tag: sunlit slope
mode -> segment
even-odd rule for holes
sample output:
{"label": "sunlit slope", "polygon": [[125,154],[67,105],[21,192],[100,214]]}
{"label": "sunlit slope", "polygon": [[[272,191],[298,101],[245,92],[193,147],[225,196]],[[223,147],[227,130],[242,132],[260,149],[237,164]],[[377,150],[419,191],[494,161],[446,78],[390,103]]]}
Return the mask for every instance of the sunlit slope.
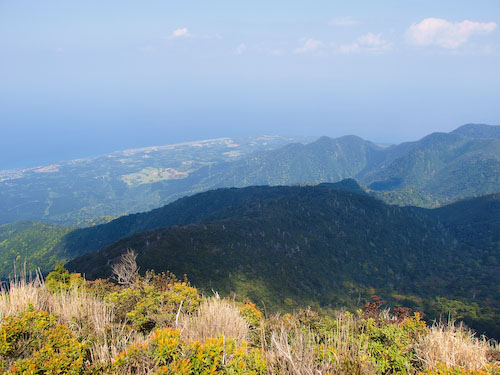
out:
{"label": "sunlit slope", "polygon": [[6,278],[14,275],[15,270],[19,276],[24,270],[26,265],[26,271],[33,272],[39,269],[43,272],[50,271],[58,261],[62,262],[72,258],[61,246],[61,240],[70,232],[76,228],[60,227],[53,225],[36,222],[17,222],[0,226],[0,278]]}

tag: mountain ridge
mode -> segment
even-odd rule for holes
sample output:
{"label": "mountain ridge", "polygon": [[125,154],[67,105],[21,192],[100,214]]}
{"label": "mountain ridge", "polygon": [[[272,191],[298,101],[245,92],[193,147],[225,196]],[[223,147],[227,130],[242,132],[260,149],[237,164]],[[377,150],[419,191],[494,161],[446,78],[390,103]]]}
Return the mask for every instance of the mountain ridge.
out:
{"label": "mountain ridge", "polygon": [[101,217],[117,217],[125,214],[150,210],[171,202],[179,198],[215,188],[260,185],[286,185],[300,183],[336,182],[346,178],[354,178],[378,193],[379,198],[402,205],[417,205],[431,207],[467,197],[498,192],[500,168],[499,126],[467,124],[449,133],[433,133],[419,140],[386,147],[382,147],[354,135],[332,138],[324,136],[311,143],[296,143],[297,138],[257,137],[239,140],[227,138],[127,151],[76,163],[46,166],[21,173],[0,174],[0,224],[21,220],[44,220],[66,225],[90,225]]}
{"label": "mountain ridge", "polygon": [[[371,292],[394,302],[396,295],[403,295],[405,303],[438,315],[441,298],[463,304],[471,311],[480,308],[483,318],[475,320],[472,311],[467,317],[477,329],[497,326],[491,322],[498,318],[500,292],[493,285],[500,285],[500,268],[498,236],[491,236],[479,241],[473,229],[467,228],[467,216],[462,214],[463,223],[455,223],[457,213],[468,211],[454,208],[455,204],[431,210],[414,207],[390,206],[366,194],[333,189],[323,185],[301,186],[290,190],[286,187],[267,187],[269,191],[282,191],[279,196],[244,201],[240,205],[229,206],[198,222],[154,229],[124,238],[98,252],[86,254],[68,263],[69,270],[81,272],[90,278],[110,276],[110,264],[116,261],[125,249],[132,248],[138,252],[138,262],[142,270],[152,268],[159,272],[168,270],[180,275],[185,274],[197,286],[207,291],[213,289],[225,294],[235,292],[258,302],[262,301],[271,309],[282,308],[290,299],[299,306],[314,305],[323,307],[344,305],[352,307],[359,294],[367,298]],[[492,207],[489,231],[500,230],[500,203]],[[498,200],[500,195],[472,199],[480,205],[489,199]],[[473,295],[477,305],[468,306]]]}

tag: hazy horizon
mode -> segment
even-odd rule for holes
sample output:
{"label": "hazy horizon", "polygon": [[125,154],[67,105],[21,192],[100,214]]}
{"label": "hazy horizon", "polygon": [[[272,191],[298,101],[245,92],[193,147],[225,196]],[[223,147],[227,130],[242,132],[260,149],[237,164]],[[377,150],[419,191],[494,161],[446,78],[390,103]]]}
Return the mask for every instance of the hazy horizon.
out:
{"label": "hazy horizon", "polygon": [[[178,144],[224,138],[240,138],[266,136],[277,136],[295,138],[300,138],[296,141],[306,144],[315,141],[324,136],[335,138],[352,135],[359,136],[356,134],[345,134],[337,136],[330,136],[325,134],[321,135],[293,134],[266,134],[257,134],[233,136],[223,136],[211,138],[204,138],[180,139],[165,143],[161,143],[141,144],[129,147],[125,145],[122,147],[114,149],[106,149],[100,150],[96,148],[94,153],[75,154],[72,150],[67,151],[66,158],[60,149],[53,155],[47,154],[44,159],[29,160],[25,162],[22,160],[18,160],[19,164],[5,168],[1,168],[2,163],[0,163],[0,171],[5,170],[12,170],[37,167],[52,164],[74,160],[98,157],[113,153],[135,149]],[[397,145],[401,143],[417,141],[422,138],[435,132],[433,132],[416,139],[410,139],[399,142],[380,142],[360,137],[366,140],[383,147],[388,146]],[[461,126],[470,124],[463,124],[450,130],[453,131]],[[499,126],[493,124],[479,124],[482,125],[488,125]],[[92,149],[88,149],[85,151],[92,151]],[[299,139],[304,138],[304,140]]]}
{"label": "hazy horizon", "polygon": [[36,166],[64,160],[98,155],[125,149],[211,138],[268,134],[337,137],[351,133],[377,143],[397,143],[416,140],[432,132],[448,132],[466,123],[500,124],[500,75],[497,70],[500,65],[500,1],[486,0],[467,4],[425,1],[412,4],[393,1],[378,3],[359,1],[342,4],[326,1],[311,2],[258,1],[246,4],[225,1],[172,3],[156,0],[145,3],[112,0],[105,2],[94,0],[82,2],[20,0],[0,3],[0,169]]}

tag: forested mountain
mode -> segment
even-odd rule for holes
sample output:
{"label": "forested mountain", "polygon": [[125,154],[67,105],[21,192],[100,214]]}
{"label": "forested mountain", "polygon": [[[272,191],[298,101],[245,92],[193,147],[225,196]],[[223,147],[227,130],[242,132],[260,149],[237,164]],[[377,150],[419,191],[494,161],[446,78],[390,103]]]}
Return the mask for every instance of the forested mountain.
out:
{"label": "forested mountain", "polygon": [[9,276],[13,276],[15,271],[18,275],[24,272],[25,265],[28,272],[33,272],[39,268],[45,272],[53,268],[56,262],[71,258],[67,256],[66,251],[60,245],[61,240],[70,232],[76,228],[69,227],[60,227],[55,225],[36,222],[29,222],[25,221],[0,226],[0,278],[5,278]]}
{"label": "forested mountain", "polygon": [[373,190],[397,190],[410,187],[432,197],[442,203],[466,197],[497,192],[500,181],[500,139],[490,138],[470,138],[454,133],[434,133],[411,145],[402,145],[396,147],[408,147],[408,151],[388,164],[365,175],[361,180]]}
{"label": "forested mountain", "polygon": [[[74,230],[66,236],[61,244],[64,248],[64,252],[72,256],[78,255],[99,250],[108,245],[133,234],[162,227],[177,225],[186,225],[209,219],[217,214],[221,215],[220,211],[228,208],[240,206],[248,202],[297,195],[302,189],[298,186],[285,186],[272,189],[267,186],[252,186],[245,188],[223,188],[209,191],[180,199],[163,207],[147,212],[123,216],[108,223],[96,226]],[[323,184],[325,188],[350,191],[365,194],[364,190],[353,180],[348,179],[337,183]]]}
{"label": "forested mountain", "polygon": [[224,187],[235,186],[240,187],[257,184],[282,185],[297,183],[311,183],[332,182],[347,178],[354,178],[373,190],[373,194],[389,203],[430,207],[471,196],[498,192],[500,184],[500,140],[497,135],[500,134],[500,127],[484,125],[465,125],[450,133],[433,133],[418,141],[383,148],[355,136],[347,136],[335,139],[324,137],[307,145],[291,144],[279,149],[255,154],[229,163],[214,164],[200,169],[186,179],[186,183],[197,190],[203,187]]}
{"label": "forested mountain", "polygon": [[202,168],[191,176],[193,182],[214,187],[227,187],[232,186],[241,187],[251,185],[285,185],[299,183],[310,183],[333,182],[360,175],[365,171],[374,169],[385,159],[385,154],[382,147],[377,146],[356,136],[346,136],[334,139],[327,137],[321,137],[316,141],[305,145],[296,143],[288,145],[276,150],[254,154],[240,160],[229,163],[216,164]]}
{"label": "forested mountain", "polygon": [[0,224],[21,220],[45,220],[58,223],[84,226],[104,222],[114,217],[156,208],[182,197],[215,188],[261,185],[317,184],[323,182],[336,182],[346,178],[353,178],[373,190],[373,194],[389,203],[432,207],[467,197],[498,192],[500,169],[500,126],[472,125],[463,126],[450,133],[434,133],[414,142],[408,142],[384,148],[355,136],[346,136],[334,139],[325,136],[309,144],[296,143],[299,138],[259,137],[238,140],[227,138],[120,152],[97,158],[80,160],[25,170],[0,172]]}
{"label": "forested mountain", "polygon": [[[300,187],[294,186],[271,189],[267,186],[257,186],[240,189],[229,188],[210,191],[183,198],[163,207],[147,212],[122,216],[108,223],[85,228],[67,228],[36,222],[20,222],[0,226],[0,264],[4,264],[0,270],[0,278],[6,278],[13,273],[14,261],[18,269],[26,260],[28,272],[33,272],[39,267],[43,273],[50,271],[58,261],[67,261],[73,258],[86,253],[96,251],[121,239],[136,233],[167,226],[192,224],[210,218],[226,208],[239,206],[247,202],[286,196],[295,195],[300,191]],[[364,194],[364,190],[353,180],[346,180],[336,183],[322,185],[332,189],[353,191]]]}
{"label": "forested mountain", "polygon": [[436,209],[391,206],[370,196],[353,180],[345,180],[336,184],[326,183],[314,186],[257,186],[239,189],[231,188],[214,190],[181,199],[162,208],[139,214],[124,216],[108,223],[84,229],[64,228],[37,223],[21,222],[0,227],[0,248],[2,252],[2,276],[8,276],[15,261],[18,269],[26,258],[28,269],[39,266],[45,272],[51,269],[57,260],[67,260],[77,257],[67,265],[72,270],[85,273],[88,278],[110,276],[110,266],[126,248],[134,248],[139,254],[138,260],[141,269],[169,270],[179,275],[186,274],[198,286],[207,291],[214,289],[226,294],[234,291],[265,305],[270,310],[310,305],[329,307],[348,306],[354,308],[360,300],[377,293],[389,301],[424,310],[431,317],[450,312],[478,329],[498,337],[500,268],[500,194],[464,200]]}
{"label": "forested mountain", "polygon": [[483,124],[467,124],[458,128],[451,133],[453,134],[457,134],[465,136],[471,138],[491,138],[500,139],[500,126],[494,126]]}
{"label": "forested mountain", "polygon": [[[115,243],[98,252],[84,255],[70,262],[68,267],[91,278],[110,276],[110,266],[126,248],[134,248],[139,254],[138,261],[141,269],[169,270],[179,275],[186,274],[198,286],[207,291],[214,289],[227,294],[234,291],[266,305],[270,309],[309,305],[325,307],[355,306],[359,299],[378,294],[389,300],[422,309],[435,318],[441,312],[452,312],[480,330],[486,330],[493,335],[499,336],[500,266],[498,237],[500,221],[499,195],[487,196],[432,210],[410,207],[391,206],[363,193],[334,189],[329,183],[317,186],[287,187],[258,187],[238,190],[226,189],[199,195],[177,202],[179,212],[185,211],[190,200],[200,208],[209,207],[204,215],[195,209],[174,225],[136,234]],[[488,208],[488,225],[476,232],[473,212],[480,212],[485,204]],[[139,228],[141,219],[127,228]],[[108,224],[101,227],[101,231],[112,227]],[[205,198],[208,206],[201,204]]]}

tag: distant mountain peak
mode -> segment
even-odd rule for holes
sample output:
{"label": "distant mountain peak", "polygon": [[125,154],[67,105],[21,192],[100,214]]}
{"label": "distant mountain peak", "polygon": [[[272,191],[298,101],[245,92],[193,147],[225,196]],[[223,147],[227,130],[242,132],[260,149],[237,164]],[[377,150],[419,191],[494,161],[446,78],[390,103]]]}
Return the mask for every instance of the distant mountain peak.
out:
{"label": "distant mountain peak", "polygon": [[345,135],[340,137],[334,138],[326,136],[322,136],[315,141],[308,145],[314,145],[316,146],[321,145],[325,145],[346,144],[372,144],[372,142],[366,140],[358,136],[354,135]]}
{"label": "distant mountain peak", "polygon": [[461,126],[450,133],[451,134],[456,134],[464,136],[471,138],[491,138],[500,139],[500,126],[496,125],[478,124],[466,124]]}

